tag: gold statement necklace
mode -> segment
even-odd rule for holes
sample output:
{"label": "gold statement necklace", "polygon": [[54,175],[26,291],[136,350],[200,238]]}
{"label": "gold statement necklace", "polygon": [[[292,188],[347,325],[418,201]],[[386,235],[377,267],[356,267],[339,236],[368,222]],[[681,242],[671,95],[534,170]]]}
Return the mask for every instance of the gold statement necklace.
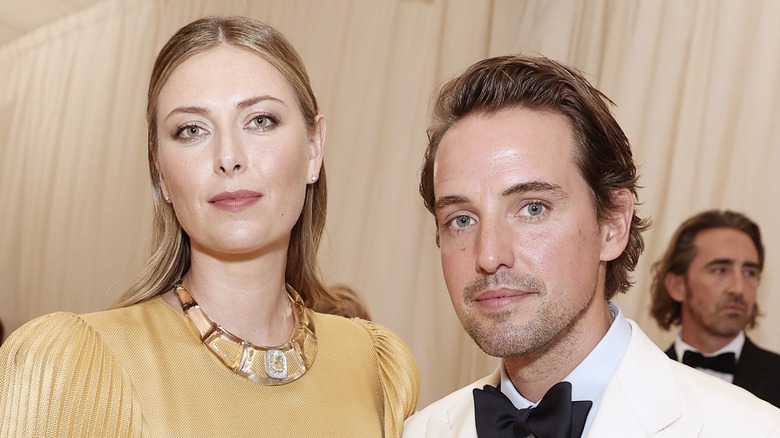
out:
{"label": "gold statement necklace", "polygon": [[229,368],[237,374],[252,381],[268,385],[281,385],[298,379],[312,366],[317,352],[317,341],[314,331],[314,326],[300,297],[291,286],[287,284],[287,290],[295,319],[294,330],[290,340],[283,345],[274,347],[259,346],[239,338],[211,320],[200,307],[185,287],[177,283],[174,288],[183,310],[199,333],[203,344]]}

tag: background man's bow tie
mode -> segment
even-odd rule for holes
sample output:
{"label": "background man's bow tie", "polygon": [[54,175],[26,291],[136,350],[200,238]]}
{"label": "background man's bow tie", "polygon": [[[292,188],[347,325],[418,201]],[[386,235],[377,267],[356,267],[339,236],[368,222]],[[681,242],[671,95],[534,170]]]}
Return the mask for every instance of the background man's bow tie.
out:
{"label": "background man's bow tie", "polygon": [[697,352],[686,350],[684,353],[682,362],[687,365],[696,368],[703,368],[725,373],[734,374],[736,366],[735,353],[723,353],[719,355],[710,357],[706,357]]}

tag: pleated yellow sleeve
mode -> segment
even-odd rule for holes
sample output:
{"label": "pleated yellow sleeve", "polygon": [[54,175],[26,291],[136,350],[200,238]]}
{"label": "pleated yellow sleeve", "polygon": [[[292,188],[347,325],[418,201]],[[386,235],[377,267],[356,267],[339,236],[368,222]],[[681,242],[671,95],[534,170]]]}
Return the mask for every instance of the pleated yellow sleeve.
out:
{"label": "pleated yellow sleeve", "polygon": [[140,405],[129,382],[99,334],[74,313],[58,312],[34,319],[14,332],[0,348],[0,437],[147,437],[149,433],[141,413]]}
{"label": "pleated yellow sleeve", "polygon": [[368,321],[357,318],[352,318],[370,333],[376,350],[381,384],[384,390],[384,437],[401,437],[404,420],[413,414],[416,408],[420,390],[420,380],[419,371],[412,353],[401,339],[387,328]]}

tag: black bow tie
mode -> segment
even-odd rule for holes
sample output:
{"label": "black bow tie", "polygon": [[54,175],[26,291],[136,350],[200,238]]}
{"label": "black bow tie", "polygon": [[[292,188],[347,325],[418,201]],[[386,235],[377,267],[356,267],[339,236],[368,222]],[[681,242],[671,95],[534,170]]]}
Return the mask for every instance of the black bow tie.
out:
{"label": "black bow tie", "polygon": [[696,368],[703,368],[730,374],[734,374],[736,367],[735,353],[723,353],[719,355],[710,357],[706,357],[697,352],[686,350],[684,353],[682,362],[687,365]]}
{"label": "black bow tie", "polygon": [[532,433],[538,438],[579,438],[583,431],[587,415],[592,405],[592,401],[581,401],[571,402],[571,382],[560,382],[552,387],[544,396],[535,408],[517,409],[503,393],[493,386],[485,385],[482,390],[475,388],[473,392],[475,403],[475,419],[478,436],[485,438],[506,438],[527,437]]}

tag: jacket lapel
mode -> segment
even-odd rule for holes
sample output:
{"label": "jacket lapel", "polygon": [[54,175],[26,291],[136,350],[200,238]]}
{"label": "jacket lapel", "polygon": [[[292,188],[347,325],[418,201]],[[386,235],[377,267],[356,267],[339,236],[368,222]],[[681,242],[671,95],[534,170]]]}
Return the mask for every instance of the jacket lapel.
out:
{"label": "jacket lapel", "polygon": [[681,418],[682,412],[670,360],[642,331],[634,321],[629,320],[632,332],[628,347],[615,373],[608,384],[588,435],[594,437],[652,436],[657,437],[671,436],[680,437],[697,437],[702,426],[701,421],[675,423]]}
{"label": "jacket lapel", "polygon": [[684,421],[674,424],[669,427],[651,435],[652,438],[669,438],[692,437],[698,437],[703,427],[703,421],[697,418],[696,420]]}
{"label": "jacket lapel", "polygon": [[473,394],[473,389],[477,388],[481,389],[486,385],[498,386],[500,382],[501,370],[501,364],[493,373],[471,385],[462,398],[452,405],[447,412],[449,434],[441,436],[464,438],[476,438],[475,414]]}
{"label": "jacket lapel", "polygon": [[737,366],[733,383],[757,395],[763,393],[762,387],[766,377],[768,363],[761,359],[761,350],[745,336],[745,341]]}

